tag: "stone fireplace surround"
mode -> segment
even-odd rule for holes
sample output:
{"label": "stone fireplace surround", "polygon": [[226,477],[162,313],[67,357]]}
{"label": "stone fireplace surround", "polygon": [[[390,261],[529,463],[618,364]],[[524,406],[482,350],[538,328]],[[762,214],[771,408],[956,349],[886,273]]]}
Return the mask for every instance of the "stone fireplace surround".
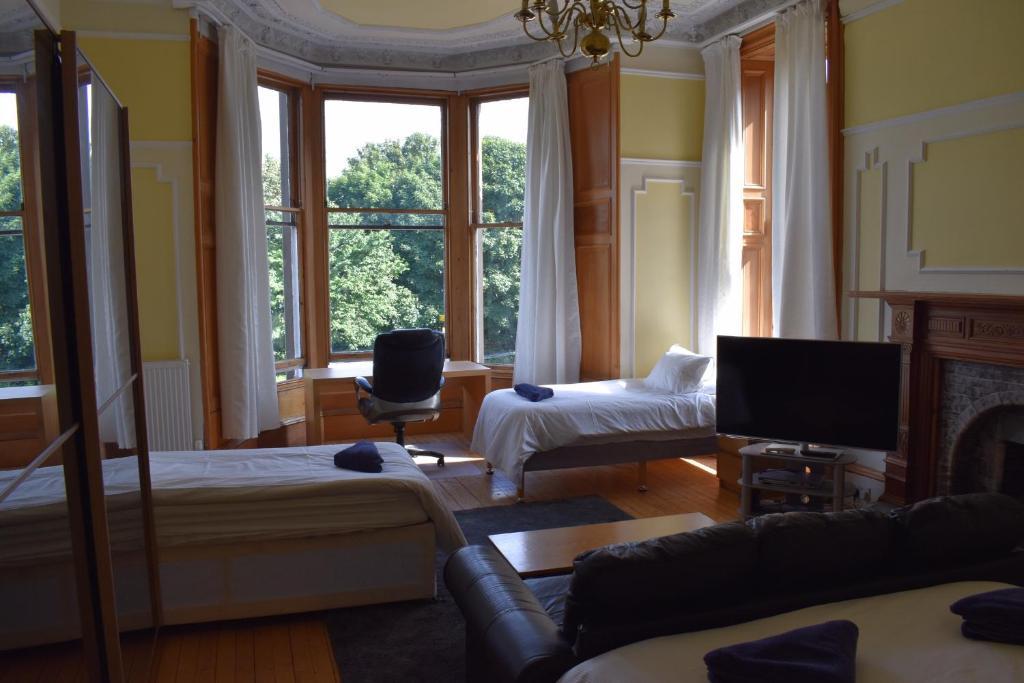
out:
{"label": "stone fireplace surround", "polygon": [[[899,448],[886,456],[884,500],[896,505],[966,489],[985,490],[1001,486],[1002,464],[996,462],[1008,453],[1019,454],[1014,430],[1024,405],[1024,296],[887,291],[883,292],[850,292],[853,298],[882,298],[891,308],[890,340],[902,344],[902,365]],[[1012,432],[1005,444],[1001,433]]]}

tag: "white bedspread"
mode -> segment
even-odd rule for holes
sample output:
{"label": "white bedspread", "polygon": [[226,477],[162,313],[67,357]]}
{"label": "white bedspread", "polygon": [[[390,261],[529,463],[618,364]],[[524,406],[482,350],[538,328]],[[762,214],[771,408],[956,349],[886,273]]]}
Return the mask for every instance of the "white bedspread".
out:
{"label": "white bedspread", "polygon": [[[467,543],[453,515],[435,493],[433,485],[400,445],[389,443],[378,443],[384,470],[378,474],[355,472],[334,467],[333,456],[345,444],[308,447],[151,453],[150,462],[157,538],[161,547],[194,544],[309,537],[415,525],[433,521],[439,547],[451,551]],[[69,553],[62,467],[48,467],[37,471],[0,505],[0,562],[36,560]],[[104,474],[112,547],[128,547],[140,532],[137,516],[138,483],[135,458],[104,460]],[[18,472],[0,473],[0,487]]]}
{"label": "white bedspread", "polygon": [[990,582],[959,582],[921,589],[821,605],[729,627],[651,639],[613,650],[577,665],[560,679],[560,683],[593,683],[611,681],[643,681],[647,683],[707,683],[707,672],[702,656],[716,648],[757,639],[834,619],[848,619],[858,624],[859,632],[856,666],[858,683],[986,683],[1024,681],[1024,647],[970,640],[960,634],[961,618],[949,612],[949,606],[959,598],[1008,586]]}
{"label": "white bedspread", "polygon": [[524,463],[534,453],[568,445],[580,439],[647,432],[661,432],[715,427],[715,402],[713,385],[700,392],[680,395],[648,389],[639,378],[551,386],[555,393],[553,398],[534,403],[522,398],[510,389],[494,391],[485,397],[475,427],[471,448],[516,483],[520,480]]}

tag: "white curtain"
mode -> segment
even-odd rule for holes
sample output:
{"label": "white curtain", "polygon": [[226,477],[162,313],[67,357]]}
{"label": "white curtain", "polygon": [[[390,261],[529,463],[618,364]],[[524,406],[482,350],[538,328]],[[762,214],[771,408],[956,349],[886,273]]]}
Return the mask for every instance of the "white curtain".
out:
{"label": "white curtain", "polygon": [[[126,290],[123,228],[120,130],[118,106],[109,91],[100,83],[94,82],[90,88],[89,128],[90,137],[88,166],[90,211],[87,218],[88,279],[97,401],[100,408],[124,386],[131,376],[131,362]],[[135,447],[133,395],[130,387],[99,414],[100,439],[126,449]]]}
{"label": "white curtain", "polygon": [[822,0],[806,0],[777,16],[774,106],[773,167],[772,285],[774,334],[781,337],[831,339],[837,337],[833,264],[827,126],[825,56],[825,29]]}
{"label": "white curtain", "polygon": [[742,333],[742,263],[744,151],[739,47],[742,39],[737,36],[728,36],[702,50],[705,66],[706,89],[703,150],[702,155],[700,212],[698,230],[697,299],[697,351],[705,355],[715,355],[717,335],[737,335]]}
{"label": "white curtain", "polygon": [[221,412],[224,437],[231,439],[249,439],[280,424],[277,400],[269,295],[269,281],[266,233],[263,208],[261,130],[257,84],[257,63],[254,44],[233,27],[222,27],[219,32],[219,88],[216,147],[215,192],[217,303]]}
{"label": "white curtain", "polygon": [[525,200],[521,265],[521,280],[514,381],[538,384],[573,383],[579,380],[581,341],[574,245],[572,166],[566,82],[562,60],[552,60],[530,67],[530,81]]}

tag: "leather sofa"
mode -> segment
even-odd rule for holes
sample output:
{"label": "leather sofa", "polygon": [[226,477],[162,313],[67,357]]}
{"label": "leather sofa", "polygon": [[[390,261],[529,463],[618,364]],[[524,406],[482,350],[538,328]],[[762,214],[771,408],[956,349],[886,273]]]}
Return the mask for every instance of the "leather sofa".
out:
{"label": "leather sofa", "polygon": [[642,542],[607,546],[578,555],[571,575],[523,580],[492,546],[467,546],[453,554],[445,566],[444,579],[466,620],[467,677],[471,681],[550,683],[581,661],[629,643],[663,635],[731,625],[813,605],[964,580],[988,580],[1024,585],[1024,503],[1003,494],[983,493],[929,499],[888,513],[866,509],[827,513],[799,512],[767,515]]}

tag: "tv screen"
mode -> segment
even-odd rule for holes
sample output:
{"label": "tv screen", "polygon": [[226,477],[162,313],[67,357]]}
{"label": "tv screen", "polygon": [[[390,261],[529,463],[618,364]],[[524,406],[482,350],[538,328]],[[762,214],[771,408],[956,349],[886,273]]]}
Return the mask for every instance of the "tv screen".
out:
{"label": "tv screen", "polygon": [[891,451],[897,448],[900,382],[900,346],[896,344],[718,336],[716,430],[722,434],[815,444]]}

